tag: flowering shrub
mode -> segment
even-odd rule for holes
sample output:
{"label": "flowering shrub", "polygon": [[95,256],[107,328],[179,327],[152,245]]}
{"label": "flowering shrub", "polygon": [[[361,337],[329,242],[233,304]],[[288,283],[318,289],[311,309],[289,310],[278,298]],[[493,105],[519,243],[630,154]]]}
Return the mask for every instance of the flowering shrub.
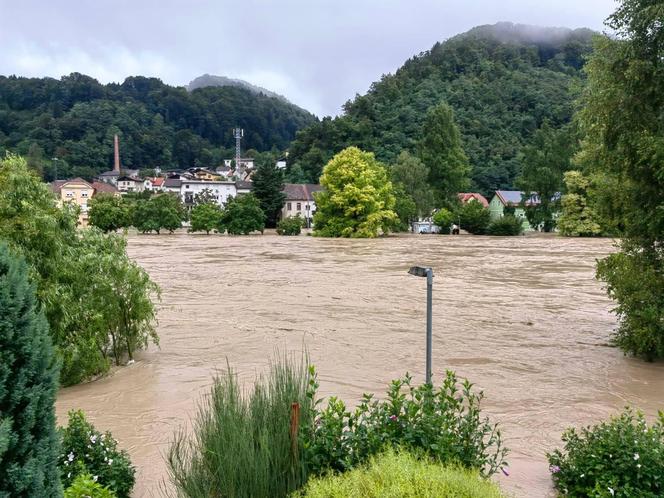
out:
{"label": "flowering shrub", "polygon": [[307,448],[307,463],[312,473],[322,473],[329,469],[344,471],[357,466],[387,447],[399,447],[424,453],[443,463],[455,462],[465,467],[477,469],[486,477],[502,469],[507,474],[505,458],[507,451],[503,446],[499,429],[480,415],[480,404],[483,394],[473,392],[471,383],[466,380],[460,382],[454,372],[448,371],[441,387],[426,384],[414,387],[410,376],[392,381],[384,401],[375,400],[373,395],[365,394],[354,412],[347,411],[343,402],[334,397],[330,399],[327,407],[318,413]]}
{"label": "flowering shrub", "polygon": [[93,481],[109,488],[119,498],[128,498],[135,481],[135,470],[130,461],[126,451],[117,449],[117,442],[108,431],[103,434],[95,429],[86,419],[83,411],[69,411],[69,426],[60,430],[62,438],[62,454],[59,463],[63,485],[66,488],[71,486],[80,474],[90,474]]}
{"label": "flowering shrub", "polygon": [[565,446],[563,451],[557,449],[548,456],[554,485],[562,494],[573,497],[606,497],[625,498],[630,497],[651,498],[664,496],[664,413],[660,412],[658,421],[648,426],[642,414],[627,409],[618,417],[613,417],[607,422],[603,422],[596,426],[584,428],[579,432],[572,428],[565,431],[562,437]]}
{"label": "flowering shrub", "polygon": [[73,482],[71,486],[64,491],[64,498],[116,498],[116,495],[106,487],[97,482],[90,474],[79,474]]}

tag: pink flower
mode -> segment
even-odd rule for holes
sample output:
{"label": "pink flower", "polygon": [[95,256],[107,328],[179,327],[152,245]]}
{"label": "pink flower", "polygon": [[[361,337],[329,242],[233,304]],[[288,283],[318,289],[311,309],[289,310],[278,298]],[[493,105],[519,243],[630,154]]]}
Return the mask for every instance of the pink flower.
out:
{"label": "pink flower", "polygon": [[509,471],[507,467],[502,467],[501,469],[502,473],[506,476],[510,476]]}
{"label": "pink flower", "polygon": [[396,421],[397,420],[397,416],[396,415],[392,415],[388,418],[392,421]]}

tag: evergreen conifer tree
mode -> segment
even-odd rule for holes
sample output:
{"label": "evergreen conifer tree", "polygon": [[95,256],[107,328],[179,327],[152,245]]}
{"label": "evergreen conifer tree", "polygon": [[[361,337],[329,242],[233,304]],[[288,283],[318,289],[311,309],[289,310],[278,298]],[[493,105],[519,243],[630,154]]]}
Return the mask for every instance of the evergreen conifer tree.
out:
{"label": "evergreen conifer tree", "polygon": [[253,180],[253,187],[252,192],[260,202],[260,206],[266,217],[266,227],[271,228],[276,227],[277,219],[285,201],[286,196],[283,192],[284,183],[283,174],[273,161],[267,161],[257,167]]}
{"label": "evergreen conifer tree", "polygon": [[59,442],[56,430],[54,404],[57,390],[59,369],[49,334],[47,322],[35,299],[34,289],[28,282],[28,270],[24,261],[11,255],[6,245],[0,243],[0,497],[25,498],[60,497],[62,493],[57,464]]}

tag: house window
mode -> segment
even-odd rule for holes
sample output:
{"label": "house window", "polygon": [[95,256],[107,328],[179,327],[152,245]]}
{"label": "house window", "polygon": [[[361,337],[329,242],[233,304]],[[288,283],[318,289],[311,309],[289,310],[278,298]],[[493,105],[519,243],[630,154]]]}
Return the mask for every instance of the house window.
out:
{"label": "house window", "polygon": [[66,197],[70,198],[73,197],[74,193],[73,195],[73,192],[66,192]]}
{"label": "house window", "polygon": [[297,211],[301,211],[301,203],[298,202],[297,205]]}
{"label": "house window", "polygon": [[186,184],[185,187],[187,189],[191,188],[190,187],[189,184]]}
{"label": "house window", "polygon": [[308,212],[310,209],[310,207],[308,203],[305,207],[305,208]]}
{"label": "house window", "polygon": [[87,198],[88,196],[88,192],[82,192],[81,195],[81,197]]}
{"label": "house window", "polygon": [[292,204],[293,203],[289,202],[287,204],[287,210],[290,211],[292,210]]}

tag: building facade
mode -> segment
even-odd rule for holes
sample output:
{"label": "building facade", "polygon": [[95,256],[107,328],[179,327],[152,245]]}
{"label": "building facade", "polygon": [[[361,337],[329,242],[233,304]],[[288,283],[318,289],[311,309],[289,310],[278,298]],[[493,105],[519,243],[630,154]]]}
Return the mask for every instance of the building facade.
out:
{"label": "building facade", "polygon": [[67,203],[75,204],[80,208],[78,223],[82,226],[88,226],[89,201],[96,195],[102,193],[112,195],[119,195],[118,190],[112,185],[102,182],[88,182],[80,177],[68,180],[59,180],[52,183],[51,188],[55,194],[60,205]]}
{"label": "building facade", "polygon": [[317,184],[285,184],[283,191],[286,196],[284,204],[281,213],[281,218],[300,215],[305,221],[305,226],[309,229],[313,224],[313,217],[316,211],[316,205],[314,197],[314,193],[318,192],[322,190],[322,186]]}

